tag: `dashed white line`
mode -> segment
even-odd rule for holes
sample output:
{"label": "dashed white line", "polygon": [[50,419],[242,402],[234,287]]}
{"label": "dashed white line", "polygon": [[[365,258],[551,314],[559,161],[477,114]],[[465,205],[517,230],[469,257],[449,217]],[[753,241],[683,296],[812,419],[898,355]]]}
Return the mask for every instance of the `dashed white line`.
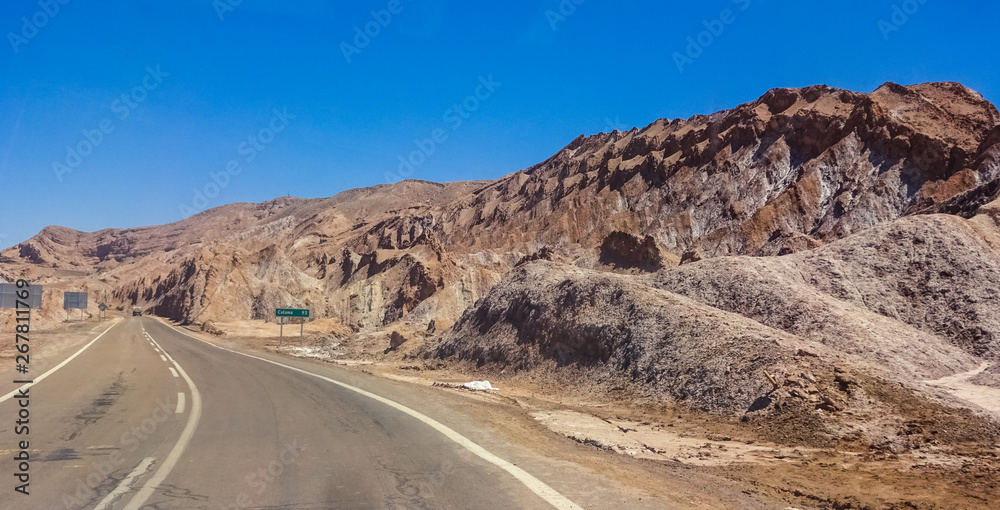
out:
{"label": "dashed white line", "polygon": [[179,377],[178,373],[176,371],[173,367],[168,367],[174,378]]}
{"label": "dashed white line", "polygon": [[184,412],[185,404],[185,393],[179,391],[178,395],[177,404],[175,414],[181,414]]}
{"label": "dashed white line", "polygon": [[153,494],[157,488],[169,474],[178,461],[191,440],[200,418],[202,404],[200,393],[194,383],[179,364],[171,358],[177,370],[188,385],[192,395],[191,409],[188,420],[177,442],[164,461],[153,475],[122,510],[139,510]]}
{"label": "dashed white line", "polygon": [[140,477],[146,473],[156,459],[152,457],[147,457],[127,476],[123,479],[121,483],[99,503],[93,508],[96,510],[103,510],[111,507],[115,499],[126,493],[131,489],[131,485]]}
{"label": "dashed white line", "polygon": [[160,356],[161,360],[165,362],[166,361],[167,361],[166,357],[165,356],[161,354]]}

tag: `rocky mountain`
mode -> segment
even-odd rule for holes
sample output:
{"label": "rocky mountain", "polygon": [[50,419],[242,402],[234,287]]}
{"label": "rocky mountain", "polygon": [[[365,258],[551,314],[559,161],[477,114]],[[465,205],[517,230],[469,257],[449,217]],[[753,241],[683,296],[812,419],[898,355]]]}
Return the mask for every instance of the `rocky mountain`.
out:
{"label": "rocky mountain", "polygon": [[[54,287],[95,290],[116,307],[137,304],[184,323],[268,318],[278,306],[306,306],[317,316],[335,318],[355,331],[445,332],[413,351],[426,358],[466,360],[480,366],[571,367],[605,383],[622,376],[651,396],[680,400],[721,413],[751,409],[770,385],[758,372],[799,376],[805,359],[816,372],[843,370],[919,386],[924,380],[966,370],[1000,354],[998,199],[1000,192],[1000,112],[977,93],[955,82],[904,86],[888,83],[867,94],[820,86],[771,90],[755,101],[710,115],[655,122],[644,128],[579,137],[543,163],[493,181],[438,183],[409,181],[348,191],[327,199],[283,198],[261,204],[229,204],[169,225],[88,233],[50,226],[28,241],[0,252],[0,277],[26,276]],[[799,392],[809,404],[841,409],[850,406],[845,395]]]}
{"label": "rocky mountain", "polygon": [[729,255],[772,255],[805,249],[947,201],[997,179],[1000,113],[978,94],[956,83],[930,84],[905,87],[889,83],[868,95],[816,86],[798,90],[774,89],[755,102],[708,116],[696,116],[688,120],[658,121],[643,129],[578,138],[548,161],[497,181],[449,208],[441,219],[442,242],[453,249],[511,249],[538,244],[559,248],[583,260],[594,261],[593,249],[615,230],[641,237],[651,235],[666,252],[693,257]]}

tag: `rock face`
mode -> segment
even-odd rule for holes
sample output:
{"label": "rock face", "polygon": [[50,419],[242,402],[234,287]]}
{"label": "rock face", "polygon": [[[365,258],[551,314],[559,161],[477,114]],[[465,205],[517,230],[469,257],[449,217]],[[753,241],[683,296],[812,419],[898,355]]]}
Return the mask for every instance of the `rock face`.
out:
{"label": "rock face", "polygon": [[[58,289],[103,291],[112,307],[139,305],[188,324],[269,317],[277,307],[305,306],[319,317],[334,317],[355,331],[399,329],[445,335],[426,355],[490,365],[580,367],[608,380],[623,377],[649,392],[723,413],[749,409],[769,386],[759,373],[802,373],[800,350],[827,357],[814,370],[830,370],[831,358],[890,380],[913,383],[967,369],[998,355],[1000,324],[997,222],[1000,218],[1000,113],[978,94],[954,82],[903,86],[889,83],[868,94],[822,87],[771,90],[756,101],[707,116],[657,121],[644,128],[579,137],[546,161],[494,181],[439,183],[409,181],[348,191],[328,199],[283,198],[260,204],[230,204],[169,225],[88,233],[50,226],[30,240],[0,252],[0,273],[7,278],[25,276]],[[829,395],[831,409],[849,405]]]}

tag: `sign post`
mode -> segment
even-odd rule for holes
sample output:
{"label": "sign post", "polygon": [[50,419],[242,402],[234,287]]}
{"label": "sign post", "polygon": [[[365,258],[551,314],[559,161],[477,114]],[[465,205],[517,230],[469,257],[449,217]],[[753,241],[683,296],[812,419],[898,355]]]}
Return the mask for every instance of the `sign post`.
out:
{"label": "sign post", "polygon": [[64,292],[64,308],[67,312],[67,321],[69,318],[69,309],[80,309],[81,320],[83,315],[83,310],[86,310],[88,305],[88,292]]}
{"label": "sign post", "polygon": [[[280,320],[280,327],[279,338],[283,338],[283,326],[285,317],[298,317],[302,318],[300,325],[300,338],[303,334],[304,324],[305,318],[310,317],[310,309],[277,308],[275,314]],[[279,346],[281,341],[279,340]]]}

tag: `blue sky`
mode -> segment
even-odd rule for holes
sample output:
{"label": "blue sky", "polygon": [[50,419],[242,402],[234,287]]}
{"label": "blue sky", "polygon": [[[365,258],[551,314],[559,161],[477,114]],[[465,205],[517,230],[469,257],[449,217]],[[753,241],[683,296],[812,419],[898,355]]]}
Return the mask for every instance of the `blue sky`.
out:
{"label": "blue sky", "polygon": [[374,185],[405,177],[437,181],[496,178],[546,159],[578,135],[646,125],[655,120],[709,113],[755,99],[771,88],[823,84],[867,92],[886,82],[960,81],[995,102],[999,99],[995,26],[1000,10],[993,2],[894,1],[804,2],[751,0],[665,1],[547,0],[480,3],[438,0],[321,1],[211,0],[140,1],[28,0],[2,2],[0,17],[0,175],[0,246],[15,245],[51,223],[88,231],[169,223],[196,211],[232,202],[269,200],[278,196],[327,197],[349,188]]}

